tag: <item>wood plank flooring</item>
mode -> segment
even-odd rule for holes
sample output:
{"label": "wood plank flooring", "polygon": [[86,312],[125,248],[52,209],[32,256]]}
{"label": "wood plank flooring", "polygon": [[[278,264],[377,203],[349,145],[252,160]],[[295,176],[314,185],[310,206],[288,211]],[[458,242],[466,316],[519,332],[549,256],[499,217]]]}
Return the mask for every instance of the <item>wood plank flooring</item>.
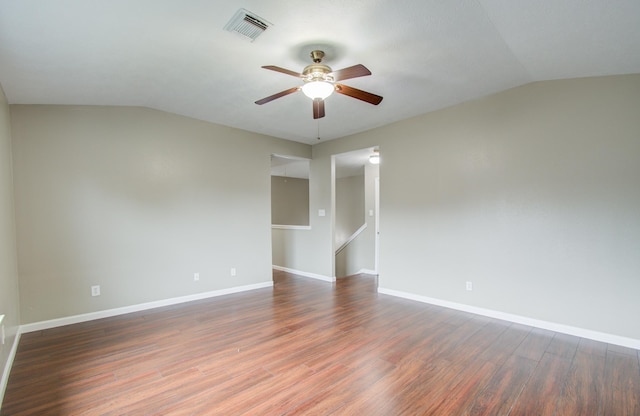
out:
{"label": "wood plank flooring", "polygon": [[640,415],[640,352],[597,342],[378,294],[374,277],[364,275],[340,279],[335,285],[274,271],[274,287],[36,332],[22,335],[0,415],[386,415],[604,415]]}

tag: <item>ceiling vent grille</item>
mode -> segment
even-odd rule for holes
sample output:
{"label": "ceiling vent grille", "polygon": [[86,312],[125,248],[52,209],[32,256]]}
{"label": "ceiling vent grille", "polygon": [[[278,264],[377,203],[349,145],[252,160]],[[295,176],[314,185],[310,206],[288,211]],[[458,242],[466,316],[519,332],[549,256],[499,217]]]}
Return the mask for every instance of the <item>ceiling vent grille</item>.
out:
{"label": "ceiling vent grille", "polygon": [[262,18],[244,9],[239,9],[231,19],[225,26],[224,29],[230,32],[236,33],[252,42],[272,24]]}

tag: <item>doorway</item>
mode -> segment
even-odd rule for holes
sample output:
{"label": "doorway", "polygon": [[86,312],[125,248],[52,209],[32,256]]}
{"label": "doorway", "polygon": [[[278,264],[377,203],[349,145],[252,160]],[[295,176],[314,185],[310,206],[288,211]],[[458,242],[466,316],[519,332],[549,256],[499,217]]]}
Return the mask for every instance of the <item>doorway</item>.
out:
{"label": "doorway", "polygon": [[335,257],[334,262],[334,275],[339,278],[362,273],[369,274],[377,274],[378,268],[378,252],[379,196],[379,166],[369,162],[369,158],[374,152],[372,147],[332,156],[332,168],[335,173],[333,183],[333,210],[335,217],[332,233]]}

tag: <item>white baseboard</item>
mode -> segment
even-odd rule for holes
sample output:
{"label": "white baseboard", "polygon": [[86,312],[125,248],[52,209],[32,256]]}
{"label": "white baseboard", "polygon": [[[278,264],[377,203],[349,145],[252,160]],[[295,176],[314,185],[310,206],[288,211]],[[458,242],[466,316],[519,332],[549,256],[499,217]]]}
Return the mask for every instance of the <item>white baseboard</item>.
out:
{"label": "white baseboard", "polygon": [[640,350],[640,340],[586,329],[557,323],[540,320],[488,309],[423,296],[379,287],[377,292],[384,294],[435,305],[489,317],[539,328],[593,340]]}
{"label": "white baseboard", "polygon": [[22,325],[20,328],[22,333],[27,333],[72,324],[78,323],[141,311],[193,301],[247,291],[274,286],[272,281],[261,283],[218,290],[162,300],[118,308],[95,312],[38,322]]}
{"label": "white baseboard", "polygon": [[3,400],[7,385],[10,373],[17,351],[18,346],[20,341],[21,331],[19,327],[14,339],[14,341],[7,359],[0,381],[0,408],[1,410]]}
{"label": "white baseboard", "polygon": [[294,274],[302,276],[316,279],[328,282],[335,282],[337,277],[330,277],[318,274],[306,272],[288,268],[275,265],[272,265],[272,268],[276,270]]}
{"label": "white baseboard", "polygon": [[375,270],[367,269],[361,269],[355,274],[363,274],[376,275],[378,274]]}

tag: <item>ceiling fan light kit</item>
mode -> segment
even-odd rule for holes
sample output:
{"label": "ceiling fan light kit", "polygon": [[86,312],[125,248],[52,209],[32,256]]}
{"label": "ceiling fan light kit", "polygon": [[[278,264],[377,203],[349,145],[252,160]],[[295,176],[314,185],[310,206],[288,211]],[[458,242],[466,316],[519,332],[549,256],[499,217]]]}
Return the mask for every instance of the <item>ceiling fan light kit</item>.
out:
{"label": "ceiling fan light kit", "polygon": [[323,100],[329,96],[333,93],[335,89],[334,85],[328,82],[324,81],[310,81],[312,82],[307,82],[302,86],[302,90],[304,94],[308,97],[312,99],[319,99]]}
{"label": "ceiling fan light kit", "polygon": [[294,87],[269,96],[255,102],[259,105],[265,104],[278,98],[291,94],[300,90],[308,97],[313,100],[313,115],[314,119],[322,118],[325,114],[324,109],[324,99],[331,95],[334,91],[341,94],[367,102],[373,105],[377,105],[382,101],[383,97],[345,85],[337,83],[337,81],[370,75],[372,74],[367,68],[360,64],[356,65],[336,71],[334,71],[328,66],[320,62],[324,56],[324,52],[319,50],[313,50],[310,55],[314,63],[305,67],[301,74],[290,70],[275,66],[263,66],[262,68],[271,70],[303,79],[304,84],[300,87]]}
{"label": "ceiling fan light kit", "polygon": [[325,53],[322,51],[316,50],[311,52],[311,58],[313,59],[314,63],[305,67],[302,73],[304,84],[301,89],[305,95],[313,100],[318,99],[323,100],[332,94],[335,89],[333,76],[330,75],[332,71],[330,67],[320,63]]}

